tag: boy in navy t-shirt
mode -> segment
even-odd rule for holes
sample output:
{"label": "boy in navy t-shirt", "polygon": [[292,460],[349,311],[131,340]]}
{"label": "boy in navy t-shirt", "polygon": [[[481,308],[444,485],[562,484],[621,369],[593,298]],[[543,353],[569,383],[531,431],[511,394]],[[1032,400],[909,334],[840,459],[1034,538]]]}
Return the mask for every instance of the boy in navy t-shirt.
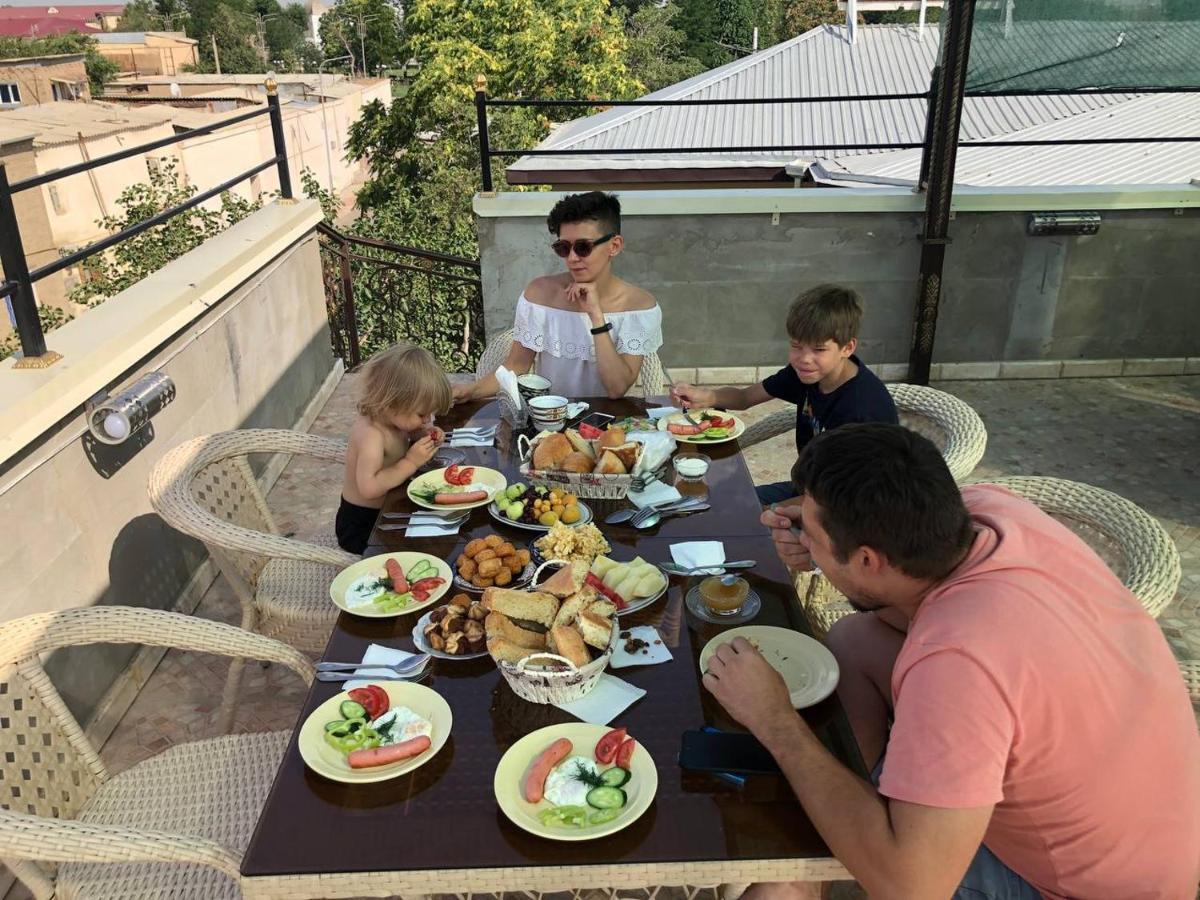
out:
{"label": "boy in navy t-shirt", "polygon": [[[687,384],[672,385],[672,402],[690,407],[717,407],[736,410],[745,410],[775,397],[797,405],[795,441],[798,456],[815,434],[849,423],[866,422],[898,423],[897,413],[888,388],[854,355],[863,309],[856,291],[828,283],[805,292],[793,302],[787,317],[787,331],[790,339],[789,364],[760,383],[746,387],[701,388]],[[791,499],[797,494],[791,481],[756,486],[760,503],[767,505]]]}

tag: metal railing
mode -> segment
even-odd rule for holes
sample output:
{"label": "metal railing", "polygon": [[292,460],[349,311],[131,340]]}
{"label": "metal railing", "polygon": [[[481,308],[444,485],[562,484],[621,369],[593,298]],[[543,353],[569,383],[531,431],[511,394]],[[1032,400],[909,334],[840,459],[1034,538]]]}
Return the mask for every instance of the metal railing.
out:
{"label": "metal railing", "polygon": [[[4,297],[21,343],[21,357],[15,365],[19,368],[42,368],[60,359],[61,355],[48,350],[39,318],[33,284],[163,223],[273,166],[277,167],[282,199],[293,198],[281,112],[276,82],[267,80],[267,106],[234,117],[11,183],[4,164],[0,162],[0,263],[3,267],[5,280],[0,283],[0,296]],[[13,201],[14,195],[61,179],[251,120],[262,116],[269,116],[275,155],[223,182],[149,218],[30,271],[28,267]]]}
{"label": "metal railing", "polygon": [[473,370],[484,346],[483,303],[479,261],[365,237],[347,235],[322,222],[318,228],[332,349],[350,369],[359,365],[364,358],[402,338],[429,349],[448,371]]}

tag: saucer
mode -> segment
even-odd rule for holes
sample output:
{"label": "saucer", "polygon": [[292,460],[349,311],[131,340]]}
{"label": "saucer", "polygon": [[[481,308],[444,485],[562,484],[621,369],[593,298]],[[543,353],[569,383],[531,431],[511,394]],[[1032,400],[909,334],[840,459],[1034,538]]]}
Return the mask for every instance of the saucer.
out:
{"label": "saucer", "polygon": [[685,603],[689,611],[702,620],[719,625],[744,623],[755,618],[761,609],[762,602],[760,596],[751,588],[742,607],[736,614],[720,616],[715,615],[709,611],[701,598],[698,584],[687,592]]}

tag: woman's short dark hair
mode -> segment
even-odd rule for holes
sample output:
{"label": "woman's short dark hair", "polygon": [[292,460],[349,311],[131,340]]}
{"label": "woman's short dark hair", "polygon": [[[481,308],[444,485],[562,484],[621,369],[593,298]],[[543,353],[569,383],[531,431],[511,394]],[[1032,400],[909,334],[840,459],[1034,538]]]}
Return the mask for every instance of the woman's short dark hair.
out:
{"label": "woman's short dark hair", "polygon": [[620,204],[616,195],[598,191],[592,191],[584,193],[569,195],[558,201],[552,209],[547,219],[548,230],[555,235],[559,235],[562,225],[586,221],[596,221],[604,233],[621,234],[621,218]]}
{"label": "woman's short dark hair", "polygon": [[891,564],[913,578],[942,578],[956,566],[973,540],[973,527],[958,488],[938,448],[930,440],[897,424],[854,424],[821,433],[810,442],[793,468],[793,481],[800,492],[811,497],[820,508],[820,522],[830,538],[834,555],[843,563],[857,547],[868,546],[884,554]]}

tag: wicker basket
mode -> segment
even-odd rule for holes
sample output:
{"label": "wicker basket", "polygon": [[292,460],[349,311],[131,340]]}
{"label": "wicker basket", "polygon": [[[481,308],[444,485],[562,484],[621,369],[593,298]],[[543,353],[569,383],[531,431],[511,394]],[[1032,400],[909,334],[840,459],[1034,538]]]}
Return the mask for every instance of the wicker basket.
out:
{"label": "wicker basket", "polygon": [[[497,667],[516,695],[530,702],[544,704],[564,703],[580,699],[595,687],[607,666],[616,646],[619,628],[614,620],[608,647],[595,659],[582,668],[577,667],[564,657],[550,653],[536,653],[515,664],[497,660]],[[567,565],[564,560],[546,560],[535,571],[528,590],[535,590],[540,575],[546,567]],[[538,663],[554,662],[556,668],[530,667]]]}
{"label": "wicker basket", "polygon": [[520,474],[533,485],[539,485],[552,489],[564,487],[579,498],[620,500],[625,498],[629,491],[640,491],[656,479],[661,480],[666,476],[669,460],[653,472],[634,475],[583,473],[572,473],[556,470],[535,470],[532,466],[532,442],[524,435],[518,435],[518,448],[521,460]]}

